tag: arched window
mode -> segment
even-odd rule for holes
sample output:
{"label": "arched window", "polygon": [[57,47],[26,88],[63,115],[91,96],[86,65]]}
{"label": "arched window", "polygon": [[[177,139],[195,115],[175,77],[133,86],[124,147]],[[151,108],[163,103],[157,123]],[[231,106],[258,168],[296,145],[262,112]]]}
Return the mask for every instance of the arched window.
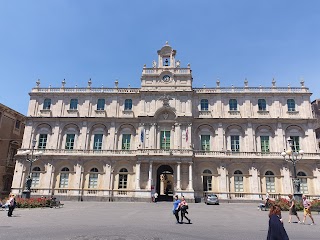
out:
{"label": "arched window", "polygon": [[287,99],[287,103],[288,111],[290,112],[291,111],[295,111],[295,100],[293,99]]}
{"label": "arched window", "polygon": [[230,99],[229,102],[229,110],[232,111],[237,111],[237,100],[235,99]]}
{"label": "arched window", "polygon": [[97,168],[93,168],[90,170],[89,179],[89,183],[88,188],[97,188],[98,178],[98,172],[99,172]]}
{"label": "arched window", "polygon": [[200,103],[201,111],[208,111],[208,100],[206,99],[201,99]]}
{"label": "arched window", "polygon": [[51,106],[51,99],[45,99],[43,105],[43,109],[46,110],[50,110]]}
{"label": "arched window", "polygon": [[212,191],[212,173],[209,169],[205,169],[203,172],[203,191]]}
{"label": "arched window", "polygon": [[68,186],[69,170],[69,168],[65,167],[61,169],[60,177],[59,188],[67,188]]}
{"label": "arched window", "polygon": [[132,99],[126,99],[125,102],[124,110],[132,110]]}
{"label": "arched window", "polygon": [[119,172],[119,178],[118,189],[127,189],[128,172],[129,171],[125,168],[122,168]]}
{"label": "arched window", "polygon": [[266,100],[264,99],[258,99],[258,110],[261,111],[266,111]]}
{"label": "arched window", "polygon": [[243,174],[240,170],[236,170],[234,173],[234,186],[235,192],[243,192],[243,178],[242,174]]}
{"label": "arched window", "polygon": [[307,177],[305,173],[300,171],[297,174],[297,175],[300,180],[300,190],[302,194],[308,194],[308,190]]}
{"label": "arched window", "polygon": [[266,185],[266,192],[273,193],[275,193],[275,180],[274,173],[272,171],[268,171],[265,173]]}
{"label": "arched window", "polygon": [[32,182],[31,187],[35,188],[39,186],[40,180],[40,171],[41,171],[40,167],[34,167],[32,170],[31,176]]}

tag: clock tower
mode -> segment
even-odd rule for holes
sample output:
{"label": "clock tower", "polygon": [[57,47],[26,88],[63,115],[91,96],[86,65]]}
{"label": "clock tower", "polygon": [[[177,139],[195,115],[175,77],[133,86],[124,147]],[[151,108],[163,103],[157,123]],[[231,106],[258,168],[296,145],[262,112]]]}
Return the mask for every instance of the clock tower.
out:
{"label": "clock tower", "polygon": [[176,59],[176,50],[173,50],[171,46],[167,42],[161,49],[157,51],[158,55],[158,63],[154,60],[150,69],[145,64],[142,71],[141,84],[141,91],[188,91],[192,91],[192,76],[190,67],[189,63],[185,69],[180,66],[180,61]]}

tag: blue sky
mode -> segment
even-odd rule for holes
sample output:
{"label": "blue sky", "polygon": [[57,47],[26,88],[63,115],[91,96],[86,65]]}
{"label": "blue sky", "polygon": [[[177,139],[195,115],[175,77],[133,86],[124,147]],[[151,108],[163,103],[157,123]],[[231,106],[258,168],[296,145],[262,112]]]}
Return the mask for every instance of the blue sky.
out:
{"label": "blue sky", "polygon": [[61,82],[65,77],[68,87],[85,87],[89,78],[92,78],[92,87],[113,87],[115,79],[119,79],[119,87],[140,87],[140,79],[143,63],[151,68],[152,60],[157,60],[157,52],[167,41],[177,52],[177,59],[181,60],[182,68],[190,62],[193,73],[193,87],[215,87],[216,78],[220,78],[221,86],[242,86],[245,78],[249,80],[249,86],[271,86],[272,78],[276,78],[278,87],[299,86],[301,77],[305,80],[305,84],[313,93],[311,99],[320,98],[320,1],[314,0],[303,1],[285,0],[197,0],[117,0],[112,1],[106,0],[27,0],[0,0],[0,102],[24,114],[27,112],[30,91],[35,85],[36,79],[40,79],[42,87],[61,87]]}

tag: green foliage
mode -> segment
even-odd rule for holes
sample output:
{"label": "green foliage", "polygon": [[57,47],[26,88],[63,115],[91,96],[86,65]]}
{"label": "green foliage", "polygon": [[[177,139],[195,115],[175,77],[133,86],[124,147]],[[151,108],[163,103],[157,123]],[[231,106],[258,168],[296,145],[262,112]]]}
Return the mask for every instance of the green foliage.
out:
{"label": "green foliage", "polygon": [[[283,211],[289,211],[290,205],[289,200],[288,200],[284,198],[278,198],[280,199],[273,200],[269,200],[269,203],[272,205],[278,205],[281,209]],[[295,202],[295,206],[297,211],[299,211],[303,210],[303,207],[302,202]]]}

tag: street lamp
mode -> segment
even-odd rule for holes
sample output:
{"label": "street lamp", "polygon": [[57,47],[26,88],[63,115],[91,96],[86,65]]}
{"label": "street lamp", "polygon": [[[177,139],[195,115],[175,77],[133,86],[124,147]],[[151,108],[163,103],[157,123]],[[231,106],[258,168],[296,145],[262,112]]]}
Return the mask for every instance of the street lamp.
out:
{"label": "street lamp", "polygon": [[[37,141],[34,138],[32,141],[32,150],[27,150],[23,152],[22,151],[22,155],[26,155],[26,161],[30,163],[28,174],[26,179],[25,190],[23,190],[22,197],[25,198],[29,199],[31,195],[32,176],[32,166],[33,162],[37,161],[39,158],[43,153],[42,151],[34,153],[34,149]],[[31,156],[30,154],[31,152]]]}
{"label": "street lamp", "polygon": [[288,151],[284,149],[284,152],[281,153],[285,161],[290,162],[293,164],[293,194],[296,200],[297,201],[301,201],[302,197],[302,194],[300,190],[300,180],[301,179],[297,178],[296,165],[296,163],[302,159],[304,152],[303,150],[296,151],[292,152],[293,140],[290,138],[287,139],[287,140],[289,147]]}

